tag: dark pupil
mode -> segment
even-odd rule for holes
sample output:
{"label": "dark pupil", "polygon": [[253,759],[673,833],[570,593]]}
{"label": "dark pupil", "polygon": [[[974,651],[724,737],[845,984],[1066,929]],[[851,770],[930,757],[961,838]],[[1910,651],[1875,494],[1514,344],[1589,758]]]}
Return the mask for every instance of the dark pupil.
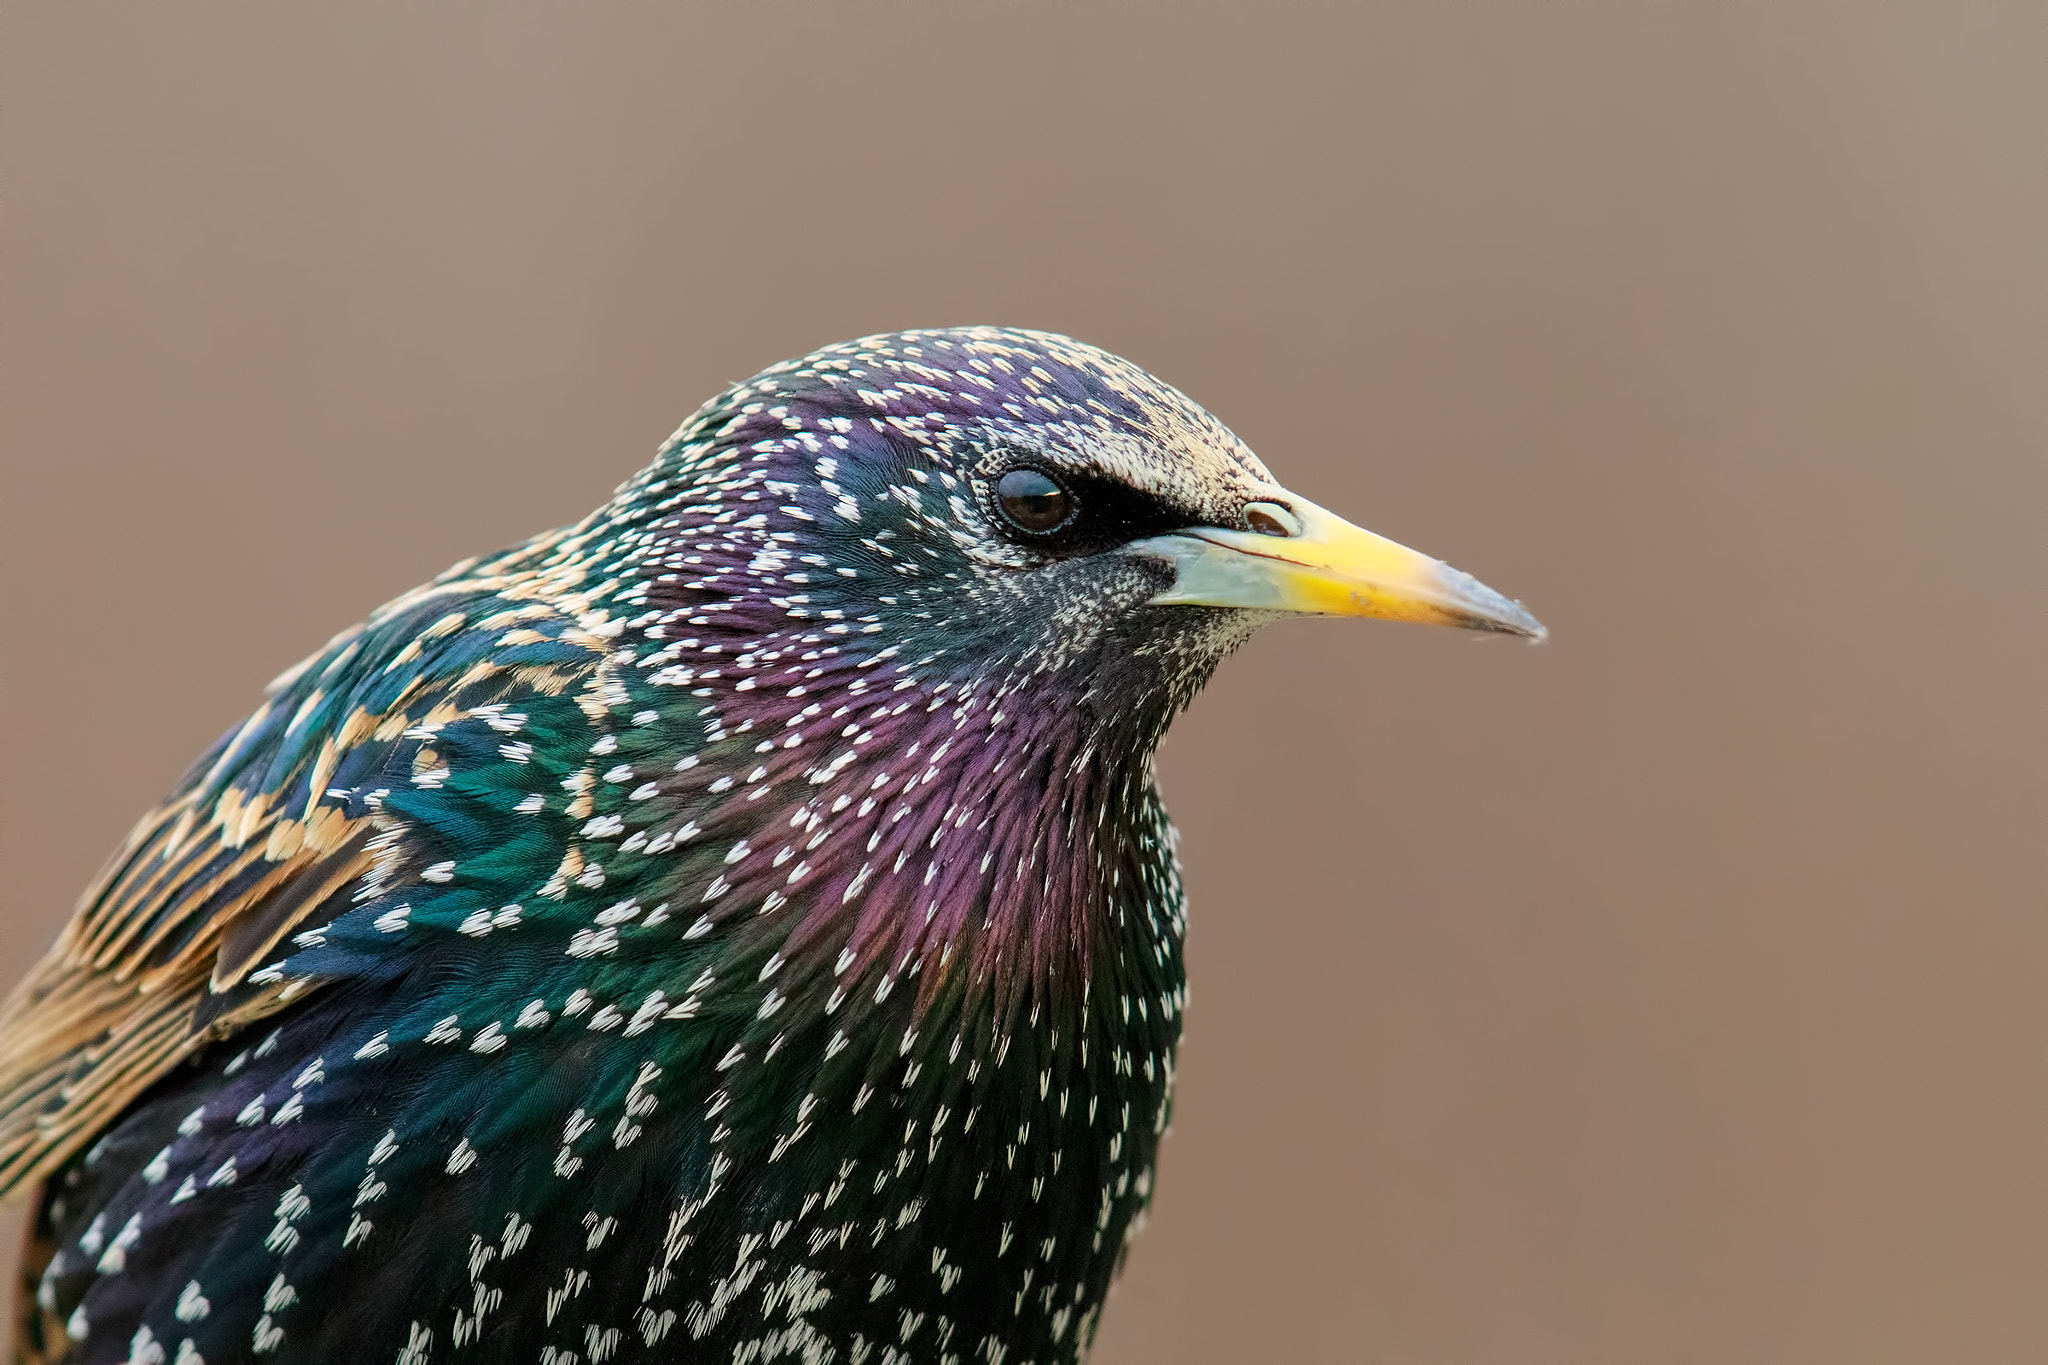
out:
{"label": "dark pupil", "polygon": [[997,493],[999,504],[1005,516],[1021,529],[1033,532],[1045,532],[1054,529],[1068,518],[1070,504],[1066,492],[1046,474],[1033,469],[1017,469],[1005,473],[998,482]]}

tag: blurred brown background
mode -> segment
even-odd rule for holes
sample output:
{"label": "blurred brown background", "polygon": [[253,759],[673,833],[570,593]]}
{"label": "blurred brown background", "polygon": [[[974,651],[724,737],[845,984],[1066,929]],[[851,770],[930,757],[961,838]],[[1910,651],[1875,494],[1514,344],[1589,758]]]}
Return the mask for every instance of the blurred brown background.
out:
{"label": "blurred brown background", "polygon": [[2036,3],[1398,3],[1330,5],[9,5],[0,15],[5,424],[0,460],[5,882],[0,971],[19,973],[131,821],[270,678],[375,604],[456,559],[582,514],[720,384],[826,341],[900,326],[989,321],[1062,329],[1134,357],[1213,407],[1295,488],[1525,597],[1556,635],[1533,652],[1401,627],[1282,626],[1228,665],[1164,757],[1194,894],[1194,1016],[1156,1216],[1104,1321],[1098,1363],[1297,1360],[1421,1365],[2048,1360],[2048,884],[2040,856],[2048,646],[2040,587],[2048,477],[2048,8]]}

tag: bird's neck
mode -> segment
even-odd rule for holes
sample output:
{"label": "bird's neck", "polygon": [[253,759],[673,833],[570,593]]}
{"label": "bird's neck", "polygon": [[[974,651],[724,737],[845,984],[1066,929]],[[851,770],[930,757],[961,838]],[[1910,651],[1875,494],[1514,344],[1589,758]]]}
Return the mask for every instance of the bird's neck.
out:
{"label": "bird's neck", "polygon": [[1029,673],[953,677],[904,651],[834,636],[828,623],[780,642],[721,645],[700,629],[682,648],[671,630],[620,653],[621,713],[660,711],[686,766],[666,779],[705,789],[693,843],[718,855],[678,861],[672,889],[723,931],[742,961],[780,957],[787,979],[880,981],[916,971],[926,997],[956,975],[1009,990],[1043,991],[1057,978],[1081,984],[1137,937],[1179,945],[1178,890],[1170,829],[1154,789],[1153,753],[1168,718]]}

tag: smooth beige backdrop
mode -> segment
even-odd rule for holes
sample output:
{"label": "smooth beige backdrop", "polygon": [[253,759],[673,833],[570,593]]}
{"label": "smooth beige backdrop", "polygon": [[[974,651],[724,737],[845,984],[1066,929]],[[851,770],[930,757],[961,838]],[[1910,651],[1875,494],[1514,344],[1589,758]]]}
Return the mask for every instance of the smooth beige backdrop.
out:
{"label": "smooth beige backdrop", "polygon": [[1100,1364],[1301,1361],[1409,1365],[1859,1365],[2048,1361],[2048,879],[2043,870],[2044,516],[2048,490],[2048,5],[1964,0],[1616,3],[527,5],[11,4],[0,10],[0,268],[4,268],[0,969],[19,973],[128,824],[271,677],[377,603],[454,560],[582,514],[720,384],[828,340],[906,326],[984,321],[1062,329],[1134,357],[1213,407],[1295,488],[1524,597],[1555,631],[1542,651],[1393,626],[1275,627],[1225,668],[1163,757],[1193,892],[1193,1014],[1155,1217],[1104,1320]]}

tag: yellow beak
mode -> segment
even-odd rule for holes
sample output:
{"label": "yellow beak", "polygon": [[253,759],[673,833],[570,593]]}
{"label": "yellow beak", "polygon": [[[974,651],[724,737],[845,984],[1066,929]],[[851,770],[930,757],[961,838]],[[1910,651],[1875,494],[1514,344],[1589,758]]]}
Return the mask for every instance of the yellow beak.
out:
{"label": "yellow beak", "polygon": [[1176,571],[1175,583],[1151,599],[1154,604],[1198,605],[1274,612],[1379,618],[1448,625],[1543,640],[1548,631],[1520,605],[1444,563],[1361,528],[1310,502],[1290,496],[1287,502],[1257,502],[1246,508],[1249,522],[1270,530],[1248,531],[1199,526],[1133,543],[1126,552],[1167,559]]}

